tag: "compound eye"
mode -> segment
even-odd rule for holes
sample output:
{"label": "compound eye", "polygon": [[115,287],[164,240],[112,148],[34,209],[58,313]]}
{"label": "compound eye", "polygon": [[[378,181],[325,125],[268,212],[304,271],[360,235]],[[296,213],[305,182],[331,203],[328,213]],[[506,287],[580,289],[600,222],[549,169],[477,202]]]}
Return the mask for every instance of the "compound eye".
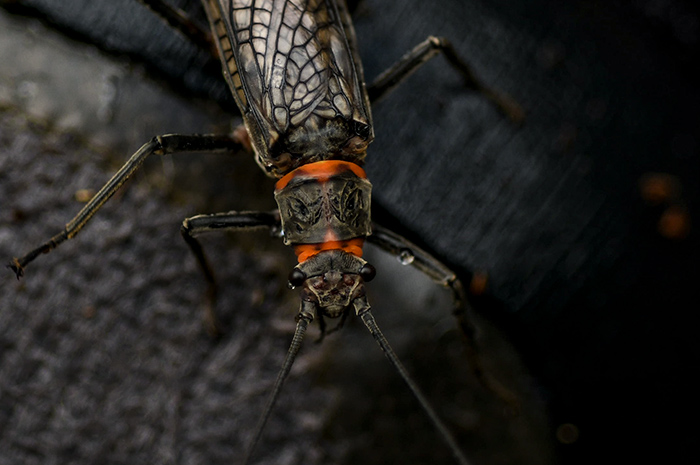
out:
{"label": "compound eye", "polygon": [[305,273],[295,267],[290,273],[288,277],[289,284],[293,287],[297,287],[302,285],[306,279]]}
{"label": "compound eye", "polygon": [[359,273],[365,282],[368,282],[372,280],[376,275],[376,271],[375,267],[368,263],[361,268],[361,269]]}

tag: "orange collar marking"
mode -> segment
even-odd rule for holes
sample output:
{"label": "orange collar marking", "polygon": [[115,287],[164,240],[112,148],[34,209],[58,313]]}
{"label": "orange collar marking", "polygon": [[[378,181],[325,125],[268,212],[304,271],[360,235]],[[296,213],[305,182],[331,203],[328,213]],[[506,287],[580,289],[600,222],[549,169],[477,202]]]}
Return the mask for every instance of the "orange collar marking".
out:
{"label": "orange collar marking", "polygon": [[364,238],[355,238],[344,241],[327,241],[322,243],[310,244],[300,244],[294,246],[294,250],[300,264],[321,251],[339,249],[361,258],[363,253]]}
{"label": "orange collar marking", "polygon": [[288,173],[279,180],[275,186],[276,190],[283,189],[290,181],[296,177],[301,176],[312,178],[316,178],[320,182],[325,182],[331,177],[345,171],[351,171],[361,178],[366,179],[366,173],[361,167],[354,163],[340,160],[326,160],[304,165]]}

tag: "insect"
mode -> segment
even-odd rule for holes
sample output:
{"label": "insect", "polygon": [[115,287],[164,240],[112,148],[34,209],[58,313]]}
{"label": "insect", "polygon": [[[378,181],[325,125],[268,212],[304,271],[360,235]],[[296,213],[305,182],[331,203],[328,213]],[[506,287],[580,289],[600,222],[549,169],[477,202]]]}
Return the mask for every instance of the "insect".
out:
{"label": "insect", "polygon": [[[402,367],[376,324],[365,295],[364,283],[373,279],[376,270],[361,257],[365,239],[410,263],[451,290],[455,301],[455,313],[464,332],[471,337],[473,330],[466,318],[466,301],[459,279],[444,265],[396,234],[370,222],[370,184],[361,166],[373,136],[370,103],[383,95],[431,56],[443,51],[453,65],[465,75],[471,87],[494,96],[476,81],[445,39],[429,38],[377,79],[370,87],[365,86],[354,33],[344,1],[268,2],[261,6],[223,2],[204,2],[226,78],[243,116],[247,131],[228,136],[172,135],[160,136],[145,144],[68,224],[64,230],[39,247],[9,264],[19,278],[32,260],[74,236],[149,156],[192,151],[210,152],[252,150],[261,169],[278,180],[275,196],[279,208],[277,212],[242,212],[195,216],[184,221],[182,232],[208,282],[211,305],[208,320],[212,328],[217,327],[213,309],[217,285],[197,235],[215,230],[238,230],[262,227],[281,230],[286,243],[293,246],[300,262],[288,276],[291,286],[301,288],[302,302],[291,347],[249,449],[249,458],[298,350],[308,323],[316,318],[325,334],[325,318],[345,320],[352,310],[361,318],[421,403],[460,463],[467,463],[454,439]],[[189,23],[176,12],[171,16],[183,26]]]}

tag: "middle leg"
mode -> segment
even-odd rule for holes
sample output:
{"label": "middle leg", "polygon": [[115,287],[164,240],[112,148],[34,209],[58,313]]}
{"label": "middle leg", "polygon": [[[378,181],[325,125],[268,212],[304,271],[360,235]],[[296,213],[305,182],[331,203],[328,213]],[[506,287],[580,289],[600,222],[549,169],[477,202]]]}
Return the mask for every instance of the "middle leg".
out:
{"label": "middle leg", "polygon": [[509,96],[489,87],[480,80],[466,61],[459,56],[450,41],[445,38],[430,36],[406,54],[396,63],[377,77],[367,89],[370,100],[374,103],[387,94],[425,63],[440,53],[444,55],[452,67],[463,77],[465,86],[483,95],[498,107],[500,111],[516,124],[521,124],[524,119],[524,112],[521,106]]}

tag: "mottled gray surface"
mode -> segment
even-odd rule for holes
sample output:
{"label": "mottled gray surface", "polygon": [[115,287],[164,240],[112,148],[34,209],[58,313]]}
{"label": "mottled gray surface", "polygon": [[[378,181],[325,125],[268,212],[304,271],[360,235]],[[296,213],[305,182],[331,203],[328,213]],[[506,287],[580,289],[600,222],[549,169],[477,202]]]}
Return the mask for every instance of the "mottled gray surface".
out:
{"label": "mottled gray surface", "polygon": [[[202,279],[177,230],[183,217],[205,211],[272,208],[271,185],[251,160],[185,155],[151,162],[95,218],[80,236],[27,267],[27,276],[17,283],[9,272],[0,283],[0,463],[236,463],[258,417],[290,339],[298,299],[284,286],[293,262],[290,251],[264,234],[205,239],[222,287],[217,308],[227,330],[220,340],[211,340],[201,324]],[[126,61],[105,60],[94,48],[64,41],[35,22],[2,16],[3,66],[0,81],[0,256],[17,256],[55,233],[81,206],[73,197],[79,189],[97,189],[129,154],[152,135],[165,132],[205,132],[226,129],[229,118],[209,104],[175,97]],[[445,447],[364,329],[356,321],[318,346],[311,343],[317,332],[312,330],[263,437],[256,463],[454,463]],[[552,457],[546,414],[516,356],[497,332],[485,330],[482,345],[492,372],[522,396],[525,412],[516,419],[504,414],[502,405],[475,382],[465,364],[463,349],[449,312],[449,298],[418,274],[369,252],[380,273],[369,290],[377,320],[475,463],[551,463]]]}

